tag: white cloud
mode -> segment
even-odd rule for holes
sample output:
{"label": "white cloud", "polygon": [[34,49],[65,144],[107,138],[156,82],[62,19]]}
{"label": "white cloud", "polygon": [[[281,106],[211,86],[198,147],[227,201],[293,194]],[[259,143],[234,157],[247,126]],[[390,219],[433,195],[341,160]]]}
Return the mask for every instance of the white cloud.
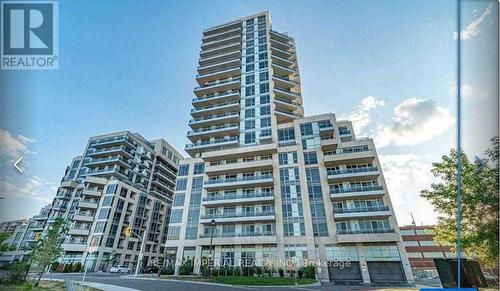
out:
{"label": "white cloud", "polygon": [[0,129],[0,156],[6,155],[14,158],[18,158],[23,153],[29,153],[31,152],[28,147],[29,144],[34,142],[35,140],[31,138],[20,135],[18,135],[15,137],[7,130]]}
{"label": "white cloud", "polygon": [[[461,86],[461,97],[473,99],[474,98],[483,98],[488,95],[487,94],[484,90],[475,87],[468,83],[463,83]],[[458,86],[455,86],[450,89],[450,95],[456,97],[457,93]]]}
{"label": "white cloud", "polygon": [[435,178],[431,175],[431,162],[424,157],[411,154],[396,154],[392,155],[380,155],[379,157],[393,206],[397,215],[399,224],[407,224],[411,223],[410,212],[412,212],[417,223],[432,224],[436,222],[436,214],[431,204],[424,199],[420,197],[420,191],[429,187]]}
{"label": "white cloud", "polygon": [[450,129],[450,127],[454,124],[455,120],[451,115],[450,110],[436,105],[435,101],[430,99],[418,98],[411,98],[404,101],[394,108],[394,117],[392,126],[379,126],[378,131],[375,137],[375,141],[378,147],[386,146],[390,144],[399,145],[413,145],[428,141]]}
{"label": "white cloud", "polygon": [[0,197],[26,197],[41,201],[47,203],[52,201],[50,198],[54,193],[50,184],[43,179],[39,177],[35,176],[29,176],[24,178],[20,181],[16,179],[16,181],[8,176],[0,176]]}
{"label": "white cloud", "polygon": [[[483,13],[476,19],[469,23],[465,29],[461,31],[460,36],[461,40],[465,40],[470,39],[478,35],[480,31],[479,27],[488,15],[492,13],[493,2],[491,2]],[[459,38],[457,32],[453,32],[454,38],[455,39]]]}
{"label": "white cloud", "polygon": [[357,110],[349,114],[340,116],[340,119],[346,119],[352,121],[355,133],[361,135],[363,130],[370,124],[372,120],[370,111],[378,107],[385,106],[385,102],[372,96],[368,96],[361,100]]}

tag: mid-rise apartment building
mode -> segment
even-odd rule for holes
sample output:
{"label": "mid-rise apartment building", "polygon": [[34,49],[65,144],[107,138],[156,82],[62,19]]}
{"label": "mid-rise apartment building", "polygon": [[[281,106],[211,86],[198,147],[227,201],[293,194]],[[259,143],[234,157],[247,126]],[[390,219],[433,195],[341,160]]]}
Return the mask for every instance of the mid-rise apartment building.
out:
{"label": "mid-rise apartment building", "polygon": [[[289,260],[300,266],[304,260],[326,263],[317,267],[317,277],[323,281],[344,282],[413,282],[413,277],[373,141],[367,138],[356,138],[350,121],[338,121],[333,113],[304,117],[299,72],[294,38],[272,29],[268,12],[264,12],[211,28],[203,32],[196,87],[187,136],[191,143],[184,148],[191,157],[180,162],[165,252],[167,260],[200,259],[211,256],[220,265],[242,266],[263,265],[266,261],[281,262]],[[200,273],[199,264],[195,264],[194,273]],[[336,262],[349,262],[349,266]]]}
{"label": "mid-rise apartment building", "polygon": [[[123,131],[90,138],[82,155],[74,158],[68,166],[49,211],[37,221],[38,215],[31,219],[37,226],[36,230],[44,234],[55,218],[62,218],[67,222],[69,229],[62,245],[64,253],[59,260],[63,263],[85,263],[90,271],[107,271],[114,265],[121,264],[135,269],[141,248],[141,238],[145,237],[142,265],[161,264],[163,256],[168,224],[179,160],[183,157],[163,139],[149,141],[136,133]],[[131,227],[135,235],[128,237],[123,232],[126,227]],[[29,240],[26,244],[20,243],[19,249],[29,249]],[[28,238],[35,238],[34,234],[29,234]]]}
{"label": "mid-rise apartment building", "polygon": [[27,223],[27,219],[21,219],[17,220],[7,221],[0,223],[0,232],[7,233],[11,233],[15,232],[17,228]]}

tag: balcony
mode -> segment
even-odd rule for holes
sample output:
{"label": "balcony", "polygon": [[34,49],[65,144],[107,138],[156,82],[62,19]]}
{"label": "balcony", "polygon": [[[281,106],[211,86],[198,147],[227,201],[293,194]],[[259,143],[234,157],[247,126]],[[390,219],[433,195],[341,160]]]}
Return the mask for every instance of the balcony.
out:
{"label": "balcony", "polygon": [[[302,110],[302,106],[301,103],[294,100],[293,101],[288,99],[279,97],[275,97],[274,101],[275,101],[276,106],[284,111],[297,111]],[[302,100],[300,99],[295,99],[298,100]]]}
{"label": "balcony", "polygon": [[206,128],[201,128],[194,130],[188,131],[187,136],[193,142],[197,140],[205,138],[209,138],[213,136],[224,136],[228,135],[233,136],[239,133],[239,123],[234,123],[232,124],[228,124],[213,126]]}
{"label": "balcony", "polygon": [[239,116],[239,112],[234,111],[236,112],[228,112],[220,114],[213,115],[200,117],[201,118],[191,119],[189,122],[189,126],[194,129],[205,127],[212,126],[223,123],[234,123],[239,122],[240,118]]}
{"label": "balcony", "polygon": [[214,82],[205,83],[204,85],[196,87],[194,90],[195,96],[200,97],[204,95],[208,95],[218,93],[220,92],[233,90],[240,89],[240,78],[228,78],[230,79],[219,80],[221,81],[218,80]]}
{"label": "balcony", "polygon": [[199,58],[198,63],[200,67],[207,66],[223,62],[234,59],[241,59],[241,51],[238,49],[234,49],[236,50],[231,51],[218,55],[210,57],[204,58]]}
{"label": "balcony", "polygon": [[74,215],[73,220],[76,221],[89,222],[93,222],[95,213],[89,212],[78,212]]}
{"label": "balcony", "polygon": [[366,207],[346,208],[334,209],[334,215],[335,219],[359,218],[374,217],[386,217],[391,216],[391,212],[388,206],[374,206],[370,207]]}
{"label": "balcony", "polygon": [[285,34],[272,30],[270,30],[270,35],[271,39],[279,41],[285,43],[290,43],[294,40],[292,38]]}
{"label": "balcony", "polygon": [[[212,244],[215,245],[245,244],[276,244],[276,234],[273,232],[259,232],[237,233],[219,233],[213,233],[213,239]],[[199,236],[198,243],[204,245],[209,245],[211,236],[209,232],[208,234],[200,234]]]}
{"label": "balcony", "polygon": [[108,165],[113,164],[120,163],[126,166],[130,166],[129,165],[124,159],[122,156],[114,156],[112,157],[91,159],[85,162],[84,163],[85,166],[91,166],[104,165]]}
{"label": "balcony", "polygon": [[224,32],[232,30],[236,28],[241,28],[241,23],[238,19],[237,21],[234,21],[220,25],[207,29],[206,28],[203,32],[203,36],[205,37],[209,37],[217,35]]}
{"label": "balcony", "polygon": [[239,32],[238,34],[230,35],[230,36],[219,40],[215,40],[208,42],[203,42],[201,46],[202,51],[207,52],[205,51],[210,51],[225,47],[229,45],[238,44],[240,44],[241,40],[241,35]]}
{"label": "balcony", "polygon": [[205,106],[220,103],[224,100],[228,102],[235,101],[239,101],[240,99],[240,94],[239,90],[230,90],[232,91],[228,91],[210,95],[206,95],[199,98],[193,98],[192,101],[193,106]]}
{"label": "balcony", "polygon": [[364,145],[360,146],[356,146],[343,148],[339,148],[333,151],[328,151],[324,152],[324,159],[325,163],[332,162],[339,162],[343,161],[348,160],[352,162],[357,162],[361,163],[366,162],[372,162],[375,157],[375,152],[368,147],[368,145]]}
{"label": "balcony", "polygon": [[89,235],[90,231],[90,228],[88,227],[73,227],[69,229],[68,232],[69,235],[81,236],[85,236]]}
{"label": "balcony", "polygon": [[[241,69],[239,65],[235,65],[231,66],[221,65],[220,68],[216,68],[207,72],[203,72],[196,76],[197,83],[201,86],[207,83],[213,82],[217,80],[223,79],[241,77]],[[238,62],[231,62],[234,63],[239,64],[239,59]]]}
{"label": "balcony", "polygon": [[233,42],[235,43],[226,44],[226,45],[211,49],[205,49],[200,52],[200,57],[203,59],[209,58],[221,55],[223,55],[236,50],[241,50],[241,43],[239,42]]}
{"label": "balcony", "polygon": [[241,33],[241,27],[236,27],[236,28],[224,31],[217,33],[212,34],[207,36],[203,36],[202,40],[203,40],[204,43],[208,43],[214,41],[221,40],[226,38],[231,37],[235,35],[240,35]]}
{"label": "balcony", "polygon": [[337,237],[338,243],[345,243],[378,242],[391,242],[400,241],[399,234],[395,233],[394,229],[380,229],[358,230],[343,230],[337,229]]}
{"label": "balcony", "polygon": [[384,188],[380,185],[373,186],[351,187],[344,188],[334,189],[330,189],[331,198],[337,200],[342,200],[348,198],[352,198],[361,197],[365,198],[370,197],[374,197],[383,196],[385,193]]}
{"label": "balcony", "polygon": [[290,60],[286,58],[281,57],[276,55],[271,55],[271,56],[273,63],[274,63],[281,66],[289,68],[295,68],[296,66],[295,62]]}
{"label": "balcony", "polygon": [[38,221],[43,220],[47,220],[48,218],[48,214],[38,214],[40,215],[35,215],[33,218],[33,219]]}
{"label": "balcony", "polygon": [[255,221],[270,221],[275,220],[275,216],[274,211],[269,211],[267,212],[253,212],[231,213],[225,213],[227,214],[222,213],[202,215],[200,223],[205,224],[210,224],[212,219],[216,220],[216,223],[227,223]]}
{"label": "balcony", "polygon": [[238,136],[231,136],[233,137],[225,138],[221,139],[212,141],[200,142],[186,145],[185,150],[187,152],[190,154],[210,149],[210,150],[227,148],[228,147],[236,146],[239,144],[239,140]]}
{"label": "balcony", "polygon": [[377,167],[364,167],[360,168],[342,169],[337,170],[331,169],[327,169],[328,179],[334,181],[341,180],[345,180],[349,181],[354,180],[361,177],[368,179],[376,179],[380,173]]}
{"label": "balcony", "polygon": [[289,67],[280,65],[276,63],[272,63],[272,66],[274,74],[280,77],[286,77],[290,75],[292,75],[296,73],[296,69]]}
{"label": "balcony", "polygon": [[241,204],[253,204],[259,202],[267,202],[274,201],[274,193],[266,192],[256,192],[252,193],[243,193],[230,195],[224,194],[226,195],[210,196],[204,197],[202,204],[206,206],[215,205],[225,205],[234,204],[232,205]]}
{"label": "balcony", "polygon": [[271,46],[271,51],[272,55],[278,56],[282,58],[291,60],[295,60],[295,51],[293,50],[283,50],[275,46]]}
{"label": "balcony", "polygon": [[83,189],[82,195],[85,196],[100,197],[102,193],[102,190],[89,189],[87,188],[85,189]]}
{"label": "balcony", "polygon": [[286,51],[293,51],[294,49],[292,42],[291,43],[290,39],[286,39],[283,37],[275,37],[278,35],[275,33],[271,32],[271,37],[270,39],[272,48],[273,47],[275,47],[281,50]]}
{"label": "balcony", "polygon": [[110,145],[133,145],[130,141],[128,136],[124,135],[122,136],[117,136],[105,138],[91,140],[89,144],[89,146],[90,146],[97,149],[98,148],[106,147]]}
{"label": "balcony", "polygon": [[81,209],[97,209],[98,205],[98,200],[88,200],[84,199],[79,201],[78,206]]}
{"label": "balcony", "polygon": [[129,179],[128,177],[123,170],[120,170],[116,168],[106,168],[108,169],[92,170],[91,170],[84,174],[87,176],[98,176],[105,175],[103,176],[114,175],[120,176],[123,178],[128,180]]}
{"label": "balcony", "polygon": [[197,118],[208,114],[210,115],[221,114],[229,111],[233,112],[240,109],[240,105],[239,101],[226,101],[226,102],[209,105],[202,107],[195,108],[191,109],[191,115],[195,118]]}
{"label": "balcony", "polygon": [[274,110],[276,114],[278,119],[278,123],[281,123],[293,120],[294,119],[300,118],[303,116],[299,114],[294,112],[283,110],[278,108],[274,108],[276,109]]}
{"label": "balcony", "polygon": [[90,148],[87,152],[87,156],[95,157],[96,156],[109,155],[113,153],[121,154],[125,154],[131,158],[135,157],[133,155],[126,146],[121,145],[121,146],[106,148],[98,149],[94,149]]}
{"label": "balcony", "polygon": [[64,241],[61,245],[64,251],[69,252],[83,252],[85,251],[87,246],[87,242],[83,241],[73,240],[75,241],[68,240],[70,241]]}
{"label": "balcony", "polygon": [[298,82],[286,77],[273,76],[274,86],[276,88],[278,88],[284,90],[289,91],[290,88],[293,88],[297,86],[300,86],[299,82]]}
{"label": "balcony", "polygon": [[[297,102],[301,102],[302,98],[301,94],[293,92],[289,90],[285,90],[277,88],[274,88],[273,92],[274,91],[276,98],[280,98]],[[300,99],[300,101],[295,101],[298,99]]]}
{"label": "balcony", "polygon": [[271,170],[273,167],[273,159],[263,159],[261,160],[247,161],[243,162],[231,163],[227,163],[216,165],[208,165],[205,169],[205,173],[212,175],[219,175],[224,173],[228,174],[242,172],[243,170],[248,171],[254,171]]}
{"label": "balcony", "polygon": [[258,175],[252,176],[231,178],[221,179],[210,179],[204,183],[204,188],[209,191],[220,188],[235,188],[252,185],[252,186],[256,186],[273,185],[274,183],[273,177],[270,173],[269,175]]}

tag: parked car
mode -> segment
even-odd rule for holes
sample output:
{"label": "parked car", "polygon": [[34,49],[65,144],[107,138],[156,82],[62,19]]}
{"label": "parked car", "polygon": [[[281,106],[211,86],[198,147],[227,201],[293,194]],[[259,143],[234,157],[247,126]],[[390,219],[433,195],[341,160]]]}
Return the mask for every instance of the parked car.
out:
{"label": "parked car", "polygon": [[151,265],[141,269],[140,272],[146,274],[158,273],[160,270],[159,266]]}
{"label": "parked car", "polygon": [[132,271],[131,269],[124,265],[120,265],[118,266],[114,266],[110,269],[110,273],[131,273]]}

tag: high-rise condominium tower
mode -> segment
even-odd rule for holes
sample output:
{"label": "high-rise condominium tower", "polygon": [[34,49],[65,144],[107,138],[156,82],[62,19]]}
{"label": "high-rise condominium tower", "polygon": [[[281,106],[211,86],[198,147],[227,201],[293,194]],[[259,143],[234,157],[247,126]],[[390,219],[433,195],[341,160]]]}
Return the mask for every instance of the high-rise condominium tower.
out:
{"label": "high-rise condominium tower", "polygon": [[[187,137],[192,142],[185,147],[192,158],[180,162],[165,252],[167,259],[199,259],[212,255],[216,264],[235,266],[265,265],[270,261],[278,264],[273,267],[287,270],[301,265],[304,259],[324,263],[316,268],[318,279],[338,282],[413,282],[412,275],[374,145],[371,139],[357,139],[350,121],[337,121],[333,113],[304,117],[297,57],[294,39],[288,35],[272,29],[268,13],[260,13],[207,29],[203,33],[195,93]],[[283,266],[283,260],[294,260],[294,266]],[[195,264],[193,272],[200,273],[199,265]]]}

